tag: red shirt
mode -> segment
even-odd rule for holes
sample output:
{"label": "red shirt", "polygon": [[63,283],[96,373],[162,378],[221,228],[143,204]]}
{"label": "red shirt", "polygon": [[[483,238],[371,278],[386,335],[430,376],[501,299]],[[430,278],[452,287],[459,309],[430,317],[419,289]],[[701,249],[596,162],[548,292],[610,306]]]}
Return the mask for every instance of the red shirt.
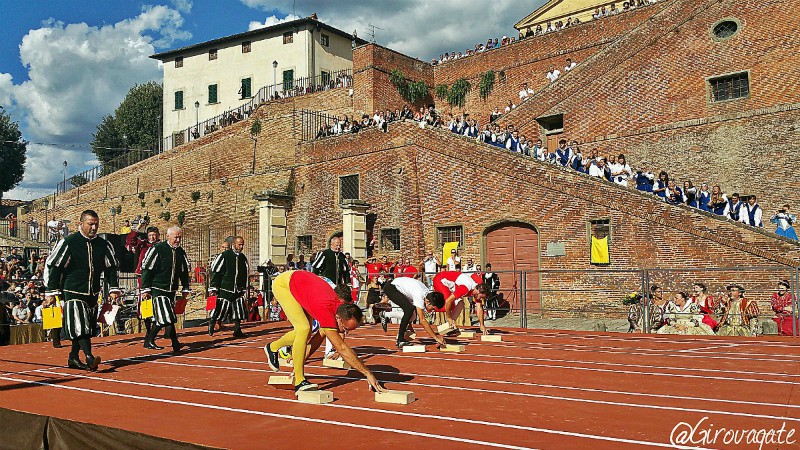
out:
{"label": "red shirt", "polygon": [[145,239],[141,239],[138,235],[138,230],[133,230],[126,236],[126,243],[125,247],[136,255],[137,263],[135,273],[141,274],[141,265],[145,254],[149,248],[154,245]]}
{"label": "red shirt", "polygon": [[329,328],[338,329],[337,321],[335,317],[338,307],[343,303],[338,297],[328,283],[318,276],[306,271],[292,271],[289,283],[290,291],[292,295],[300,305],[311,317],[319,322],[321,328]]}
{"label": "red shirt", "polygon": [[446,299],[453,294],[457,300],[467,295],[479,284],[483,282],[481,273],[464,273],[456,271],[444,271],[435,275],[433,281],[433,287],[436,292],[440,292]]}
{"label": "red shirt", "polygon": [[412,278],[418,273],[418,270],[412,265],[404,265],[399,272],[401,274],[400,276]]}

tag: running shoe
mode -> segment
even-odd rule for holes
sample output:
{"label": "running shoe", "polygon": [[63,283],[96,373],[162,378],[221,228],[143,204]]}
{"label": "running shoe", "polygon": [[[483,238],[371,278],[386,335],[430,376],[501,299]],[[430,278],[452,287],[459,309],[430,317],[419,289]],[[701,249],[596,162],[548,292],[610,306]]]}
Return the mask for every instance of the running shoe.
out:
{"label": "running shoe", "polygon": [[381,311],[379,315],[380,317],[381,327],[385,334],[388,330],[388,320],[385,315],[385,312]]}
{"label": "running shoe", "polygon": [[305,391],[309,390],[313,391],[319,389],[318,385],[311,383],[306,380],[303,380],[303,381],[296,385],[295,387],[295,391],[296,395],[301,391]]}
{"label": "running shoe", "polygon": [[267,357],[269,368],[274,372],[279,372],[280,369],[278,352],[272,351],[270,348],[270,343],[264,346],[264,351]]}
{"label": "running shoe", "polygon": [[398,341],[397,340],[396,345],[398,349],[402,349],[405,345],[406,346],[412,345],[412,343],[407,341]]}

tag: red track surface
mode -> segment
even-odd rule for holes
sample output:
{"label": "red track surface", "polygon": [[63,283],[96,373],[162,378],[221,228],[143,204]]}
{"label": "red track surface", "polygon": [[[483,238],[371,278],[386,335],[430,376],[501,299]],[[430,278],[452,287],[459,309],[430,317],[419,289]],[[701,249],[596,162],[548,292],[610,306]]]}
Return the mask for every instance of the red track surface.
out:
{"label": "red track surface", "polygon": [[[297,403],[292,392],[270,388],[265,384],[270,373],[261,347],[281,334],[284,324],[249,327],[246,341],[231,340],[229,332],[211,338],[197,331],[183,333],[182,341],[192,347],[184,356],[143,350],[141,335],[96,339],[94,352],[105,360],[98,374],[64,368],[68,351],[38,344],[0,348],[0,407],[132,430],[166,438],[224,448],[317,449],[354,448],[519,448],[620,449],[642,447],[677,448],[670,444],[670,434],[680,421],[694,426],[707,417],[698,430],[778,430],[798,430],[787,445],[766,445],[762,448],[800,448],[800,403],[793,391],[800,382],[800,349],[795,340],[596,334],[526,330],[505,330],[502,343],[482,343],[478,338],[458,341],[468,344],[465,354],[444,353],[404,354],[394,350],[392,334],[384,335],[378,327],[364,327],[349,335],[348,341],[389,389],[413,390],[418,401],[406,406],[376,403],[360,373],[323,368],[318,357],[311,360],[306,372],[310,379],[335,393],[335,401],[327,406]],[[758,449],[758,444],[724,442],[724,431],[713,441],[701,442],[699,431],[690,447]]]}

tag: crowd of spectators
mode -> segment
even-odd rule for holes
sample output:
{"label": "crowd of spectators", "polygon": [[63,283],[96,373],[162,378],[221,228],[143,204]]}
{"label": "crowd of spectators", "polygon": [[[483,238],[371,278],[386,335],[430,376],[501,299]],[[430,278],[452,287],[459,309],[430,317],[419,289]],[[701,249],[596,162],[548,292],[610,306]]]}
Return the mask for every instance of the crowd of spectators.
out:
{"label": "crowd of spectators", "polygon": [[[692,294],[681,291],[665,296],[661,286],[652,285],[646,303],[644,297],[637,293],[629,295],[625,303],[630,305],[628,316],[629,332],[648,332],[662,334],[745,336],[755,337],[763,334],[763,325],[760,319],[761,313],[757,302],[746,295],[745,288],[740,284],[731,284],[725,287],[727,292],[720,292],[713,295],[709,294],[705,284],[697,282],[692,285]],[[779,280],[775,290],[769,299],[773,314],[772,319],[777,325],[778,335],[793,335],[798,324],[792,313],[793,298],[788,280]]]}
{"label": "crowd of spectators", "polygon": [[[544,25],[539,24],[534,28],[529,26],[524,30],[520,30],[517,37],[502,36],[502,38],[488,38],[486,43],[478,43],[472,48],[465,49],[463,52],[455,50],[443,53],[437,58],[433,58],[429,63],[436,65],[478,54],[512,44],[519,41],[560,31],[581,24],[581,20],[577,17],[570,17],[565,20],[547,21]],[[633,0],[622,2],[622,7],[618,8],[615,3],[610,4],[608,8],[604,6],[596,8],[592,16],[592,21],[598,20],[629,11],[655,3],[658,0]]]}
{"label": "crowd of spectators", "polygon": [[414,118],[414,112],[406,105],[401,109],[377,111],[371,116],[367,114],[362,115],[361,120],[356,120],[355,116],[340,115],[338,118],[325,120],[318,129],[315,138],[319,139],[324,137],[355,133],[368,128],[377,128],[385,132],[388,131],[388,124],[397,121]]}
{"label": "crowd of spectators", "polygon": [[41,310],[44,299],[41,276],[45,261],[44,257],[39,257],[33,252],[27,259],[22,256],[18,249],[12,248],[8,254],[0,250],[0,302],[2,302],[4,322],[14,325],[32,323],[41,323],[42,314]]}

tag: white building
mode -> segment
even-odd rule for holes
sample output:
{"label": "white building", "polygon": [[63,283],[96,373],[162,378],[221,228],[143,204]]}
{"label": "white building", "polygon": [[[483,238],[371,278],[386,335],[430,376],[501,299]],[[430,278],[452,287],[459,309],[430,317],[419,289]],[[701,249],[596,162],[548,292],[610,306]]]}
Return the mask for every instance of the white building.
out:
{"label": "white building", "polygon": [[165,150],[220,127],[230,111],[238,109],[238,113],[246,116],[252,106],[277,95],[295,95],[349,81],[352,69],[352,48],[366,42],[317,20],[313,16],[152,55],[151,58],[162,61],[164,69],[163,132]]}

